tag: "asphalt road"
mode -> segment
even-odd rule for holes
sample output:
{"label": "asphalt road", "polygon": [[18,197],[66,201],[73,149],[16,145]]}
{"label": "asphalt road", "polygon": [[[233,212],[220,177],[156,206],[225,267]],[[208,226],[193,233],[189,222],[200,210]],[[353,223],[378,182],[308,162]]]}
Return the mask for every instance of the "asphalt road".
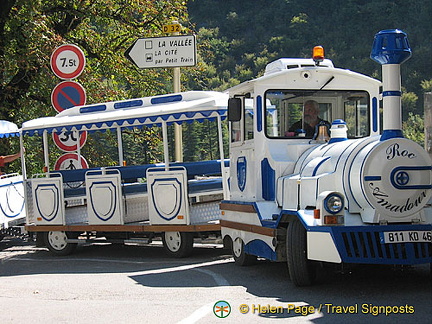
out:
{"label": "asphalt road", "polygon": [[247,267],[236,267],[228,253],[216,244],[195,247],[194,255],[187,259],[172,259],[164,255],[162,248],[158,242],[151,246],[126,246],[105,244],[79,247],[74,254],[64,257],[53,256],[47,250],[19,240],[7,238],[0,242],[0,323],[236,323],[404,323],[430,323],[432,316],[432,300],[431,279],[429,265],[416,266],[402,269],[398,268],[362,266],[344,272],[321,268],[319,282],[313,287],[297,288],[289,280],[285,264],[260,260],[254,265]]}

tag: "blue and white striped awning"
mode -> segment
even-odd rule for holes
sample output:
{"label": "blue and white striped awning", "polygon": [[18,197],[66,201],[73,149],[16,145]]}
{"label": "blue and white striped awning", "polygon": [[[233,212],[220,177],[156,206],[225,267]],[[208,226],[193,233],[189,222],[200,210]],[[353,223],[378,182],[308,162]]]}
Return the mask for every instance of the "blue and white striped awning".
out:
{"label": "blue and white striped awning", "polygon": [[11,122],[3,120],[0,120],[0,138],[2,138],[6,137],[6,138],[10,137],[19,136],[20,134],[19,130],[17,125]]}
{"label": "blue and white striped awning", "polygon": [[49,133],[68,131],[94,131],[120,127],[125,128],[160,126],[164,121],[169,125],[175,123],[180,124],[184,122],[201,121],[208,119],[212,120],[219,116],[226,119],[227,111],[228,94],[209,91],[192,91],[180,93],[120,101],[75,107],[65,110],[53,117],[45,117],[23,122],[22,129],[23,134],[30,135],[41,134],[45,131]]}

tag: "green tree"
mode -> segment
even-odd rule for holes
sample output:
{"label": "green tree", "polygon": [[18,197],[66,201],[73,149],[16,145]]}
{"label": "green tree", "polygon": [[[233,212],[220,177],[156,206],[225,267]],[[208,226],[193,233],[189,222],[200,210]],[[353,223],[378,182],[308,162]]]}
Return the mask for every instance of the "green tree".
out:
{"label": "green tree", "polygon": [[419,115],[414,115],[413,113],[409,113],[408,116],[407,120],[403,122],[403,129],[404,135],[405,137],[414,141],[423,147],[424,145],[425,138],[424,127],[424,119]]}
{"label": "green tree", "polygon": [[[92,103],[154,95],[169,92],[171,87],[171,71],[167,69],[155,69],[139,70],[123,56],[125,51],[138,37],[149,37],[161,35],[162,25],[172,21],[172,17],[178,18],[185,26],[189,25],[187,18],[185,2],[177,0],[160,0],[156,1],[134,0],[117,1],[113,0],[5,0],[0,3],[0,118],[18,123],[38,117],[56,114],[50,103],[50,94],[55,85],[61,81],[50,71],[50,55],[57,46],[67,43],[72,43],[81,47],[86,55],[87,64],[84,73],[77,79],[87,91],[87,103]],[[0,153],[13,149],[3,143]],[[28,150],[31,162],[38,153]],[[97,154],[88,158],[93,159]]]}

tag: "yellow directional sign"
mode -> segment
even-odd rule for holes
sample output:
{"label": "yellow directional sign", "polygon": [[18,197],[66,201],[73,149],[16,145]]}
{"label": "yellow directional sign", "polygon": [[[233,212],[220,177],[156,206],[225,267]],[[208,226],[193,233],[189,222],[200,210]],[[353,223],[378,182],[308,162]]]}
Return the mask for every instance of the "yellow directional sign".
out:
{"label": "yellow directional sign", "polygon": [[179,24],[170,24],[166,25],[163,25],[163,32],[166,33],[179,33],[181,30],[181,25]]}

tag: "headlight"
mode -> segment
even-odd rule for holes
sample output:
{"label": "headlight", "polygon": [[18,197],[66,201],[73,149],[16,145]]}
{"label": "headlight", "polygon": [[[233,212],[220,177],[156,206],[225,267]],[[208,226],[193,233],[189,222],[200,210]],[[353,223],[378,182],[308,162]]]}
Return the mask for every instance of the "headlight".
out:
{"label": "headlight", "polygon": [[325,198],[323,204],[326,211],[331,214],[336,214],[340,212],[344,207],[344,202],[343,197],[338,194],[334,193],[332,193]]}

